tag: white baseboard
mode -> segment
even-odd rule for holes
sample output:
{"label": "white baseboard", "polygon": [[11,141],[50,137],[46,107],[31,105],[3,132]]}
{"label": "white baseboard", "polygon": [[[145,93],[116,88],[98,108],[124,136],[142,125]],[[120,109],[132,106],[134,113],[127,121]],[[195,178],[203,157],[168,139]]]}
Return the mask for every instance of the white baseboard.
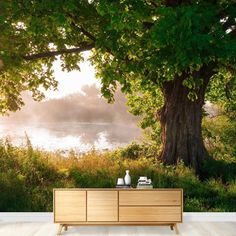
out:
{"label": "white baseboard", "polygon": [[199,221],[206,222],[236,222],[236,212],[198,212],[185,212],[187,213],[183,213],[183,221],[186,222],[195,222]]}
{"label": "white baseboard", "polygon": [[[49,212],[44,212],[46,213],[40,212],[0,212],[0,223],[5,222],[53,222],[53,213]],[[229,213],[223,212],[204,212],[200,213],[194,212],[187,212],[183,214],[183,221],[186,222],[197,222],[201,221],[206,222],[206,221],[210,222],[236,222],[236,212]]]}
{"label": "white baseboard", "polygon": [[53,213],[49,212],[11,212],[0,212],[0,223],[3,222],[53,222]]}

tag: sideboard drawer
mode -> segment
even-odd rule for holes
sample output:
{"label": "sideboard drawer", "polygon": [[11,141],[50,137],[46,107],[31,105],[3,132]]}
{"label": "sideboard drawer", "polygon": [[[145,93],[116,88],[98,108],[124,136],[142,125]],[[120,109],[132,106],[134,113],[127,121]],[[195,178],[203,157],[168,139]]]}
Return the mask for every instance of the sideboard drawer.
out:
{"label": "sideboard drawer", "polygon": [[131,206],[129,205],[136,206],[142,205],[153,206],[177,206],[181,205],[182,201],[182,195],[181,190],[177,190],[151,191],[135,191],[129,190],[131,191],[120,191],[119,194],[119,205],[122,206]]}
{"label": "sideboard drawer", "polygon": [[156,222],[154,221],[161,222],[181,222],[181,207],[179,206],[167,207],[169,206],[151,207],[145,206],[143,207],[119,207],[119,221],[122,222]]}

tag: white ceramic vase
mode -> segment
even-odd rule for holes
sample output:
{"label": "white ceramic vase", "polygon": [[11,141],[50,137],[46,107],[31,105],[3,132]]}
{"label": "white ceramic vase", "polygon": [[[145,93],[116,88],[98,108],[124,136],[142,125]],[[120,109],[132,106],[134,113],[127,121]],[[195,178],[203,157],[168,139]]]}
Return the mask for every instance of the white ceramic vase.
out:
{"label": "white ceramic vase", "polygon": [[125,182],[125,185],[131,185],[131,178],[129,174],[129,170],[126,170],[126,174],[124,178]]}

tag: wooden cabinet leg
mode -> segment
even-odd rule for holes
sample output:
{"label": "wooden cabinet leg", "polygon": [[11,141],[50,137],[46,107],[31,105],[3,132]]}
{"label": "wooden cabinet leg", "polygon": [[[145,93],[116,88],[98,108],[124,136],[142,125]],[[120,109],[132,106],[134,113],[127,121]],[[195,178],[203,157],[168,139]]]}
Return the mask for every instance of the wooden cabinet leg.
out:
{"label": "wooden cabinet leg", "polygon": [[68,229],[68,225],[64,225],[64,230],[67,231]]}
{"label": "wooden cabinet leg", "polygon": [[173,226],[177,235],[179,234],[179,230],[178,229],[177,224],[174,224]]}
{"label": "wooden cabinet leg", "polygon": [[64,225],[60,224],[57,232],[57,235],[61,235],[61,233],[63,226]]}
{"label": "wooden cabinet leg", "polygon": [[171,230],[175,229],[174,228],[174,226],[172,225],[170,225]]}

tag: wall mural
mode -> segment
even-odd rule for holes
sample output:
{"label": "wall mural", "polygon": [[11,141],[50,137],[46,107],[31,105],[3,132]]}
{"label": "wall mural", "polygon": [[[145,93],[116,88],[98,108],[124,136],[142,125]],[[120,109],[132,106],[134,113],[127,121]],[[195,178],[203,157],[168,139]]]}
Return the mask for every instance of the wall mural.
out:
{"label": "wall mural", "polygon": [[219,211],[223,212],[236,211],[236,142],[235,103],[236,99],[235,78],[236,65],[235,40],[235,4],[222,2],[214,3],[203,1],[191,2],[184,4],[180,1],[135,1],[117,1],[112,4],[108,1],[67,1],[66,5],[61,1],[22,1],[17,4],[12,1],[3,1],[0,5],[1,10],[0,21],[1,32],[0,40],[0,212],[49,211],[53,209],[52,188],[108,188],[125,187],[125,180],[129,187],[166,188],[183,188],[184,196],[184,211],[192,212]]}

